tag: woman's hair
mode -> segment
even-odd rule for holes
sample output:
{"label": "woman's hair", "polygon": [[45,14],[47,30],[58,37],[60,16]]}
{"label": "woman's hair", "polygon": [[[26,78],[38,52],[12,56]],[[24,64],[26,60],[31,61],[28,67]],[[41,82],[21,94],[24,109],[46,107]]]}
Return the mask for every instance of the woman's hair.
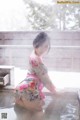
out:
{"label": "woman's hair", "polygon": [[[33,47],[36,48],[40,47],[44,42],[49,41],[49,49],[50,49],[50,39],[48,35],[44,32],[40,32],[33,41]],[[48,50],[48,51],[49,51],[49,50]]]}

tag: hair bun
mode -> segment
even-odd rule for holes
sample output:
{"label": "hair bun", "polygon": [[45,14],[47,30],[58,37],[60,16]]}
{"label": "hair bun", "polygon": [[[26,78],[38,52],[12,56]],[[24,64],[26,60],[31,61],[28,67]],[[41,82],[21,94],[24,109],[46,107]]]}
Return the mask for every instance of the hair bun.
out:
{"label": "hair bun", "polygon": [[47,36],[48,35],[44,32],[40,32],[39,37],[40,35],[42,39],[43,38]]}
{"label": "hair bun", "polygon": [[46,41],[48,40],[50,44],[50,42],[49,38],[47,34],[48,33],[42,32],[40,32],[36,37],[33,42],[33,44],[34,48],[38,48],[40,46]]}

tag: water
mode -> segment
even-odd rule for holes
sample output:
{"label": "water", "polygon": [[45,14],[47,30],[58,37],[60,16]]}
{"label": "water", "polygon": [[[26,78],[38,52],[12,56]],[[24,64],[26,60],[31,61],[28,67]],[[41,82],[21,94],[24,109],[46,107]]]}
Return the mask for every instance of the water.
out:
{"label": "water", "polygon": [[60,120],[78,120],[79,118],[76,114],[77,111],[76,106],[75,106],[70,103],[68,103],[65,108],[65,112],[60,116]]}

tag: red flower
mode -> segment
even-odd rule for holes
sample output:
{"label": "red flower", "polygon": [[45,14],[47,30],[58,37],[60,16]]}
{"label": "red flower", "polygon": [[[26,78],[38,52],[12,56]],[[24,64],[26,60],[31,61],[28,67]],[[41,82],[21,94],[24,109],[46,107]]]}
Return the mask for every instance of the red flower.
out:
{"label": "red flower", "polygon": [[35,82],[31,82],[30,85],[31,88],[34,88],[35,86]]}
{"label": "red flower", "polygon": [[38,66],[38,61],[37,61],[33,59],[32,60],[31,58],[30,63],[34,68],[34,66]]}

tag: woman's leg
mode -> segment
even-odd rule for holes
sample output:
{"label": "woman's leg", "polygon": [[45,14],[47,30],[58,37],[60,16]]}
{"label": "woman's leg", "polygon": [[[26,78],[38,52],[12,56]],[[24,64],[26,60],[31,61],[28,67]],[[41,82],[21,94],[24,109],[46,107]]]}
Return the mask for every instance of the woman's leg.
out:
{"label": "woman's leg", "polygon": [[25,107],[23,102],[21,98],[20,99],[16,99],[15,97],[15,104],[21,106],[21,107]]}
{"label": "woman's leg", "polygon": [[44,104],[45,103],[41,100],[35,99],[37,100],[29,101],[27,100],[23,97],[22,99],[23,103],[27,109],[32,110],[42,110],[42,108]]}
{"label": "woman's leg", "polygon": [[[20,106],[21,106],[30,110],[42,110],[44,103],[44,102],[42,99],[41,101],[39,97],[37,98],[35,97],[35,93],[37,91],[39,90],[36,88],[36,85],[34,89],[35,89],[35,92],[34,92],[32,88],[32,87],[29,86],[30,88],[26,88],[21,91],[20,89],[25,86],[22,86],[27,84],[22,84],[24,85],[21,85],[16,88],[17,90],[15,92],[15,103],[19,105]],[[34,99],[33,101],[32,96],[33,94]],[[31,92],[29,89],[31,88]],[[30,100],[31,100],[31,101],[30,102]]]}
{"label": "woman's leg", "polygon": [[42,110],[44,103],[44,101],[42,100],[38,100],[38,99],[31,101],[25,99],[27,98],[23,97],[19,98],[21,99],[14,100],[16,101],[14,102],[20,106],[33,111],[34,110],[38,110],[38,111]]}

